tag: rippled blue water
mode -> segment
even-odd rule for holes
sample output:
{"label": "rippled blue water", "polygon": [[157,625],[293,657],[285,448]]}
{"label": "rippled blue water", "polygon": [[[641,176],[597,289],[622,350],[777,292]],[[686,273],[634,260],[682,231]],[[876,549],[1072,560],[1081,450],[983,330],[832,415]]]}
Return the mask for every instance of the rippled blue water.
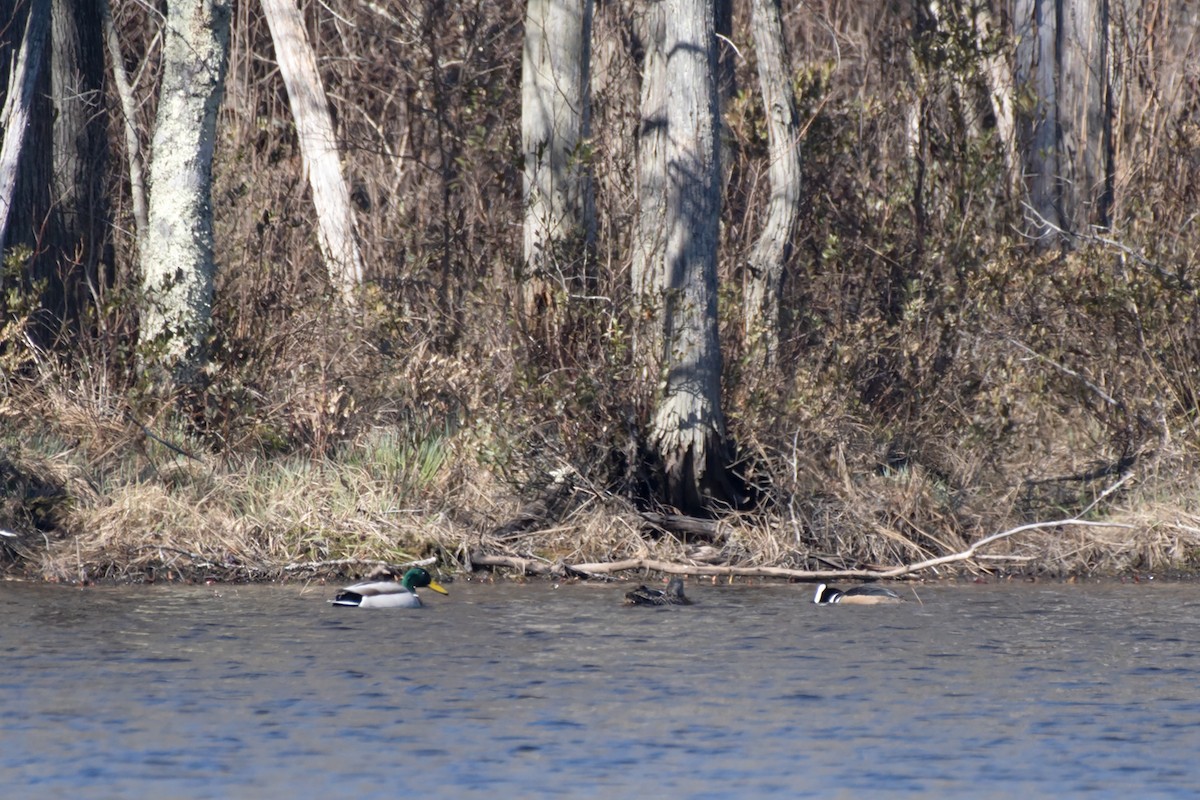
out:
{"label": "rippled blue water", "polygon": [[8,797],[292,798],[354,796],[656,797],[1049,796],[1195,796],[1200,783],[1200,586],[1190,584],[933,586],[897,607],[815,607],[808,586],[688,586],[697,606],[660,609],[626,608],[618,603],[625,587],[458,584],[419,611],[333,608],[326,587],[206,587],[72,588],[0,583],[0,784]]}

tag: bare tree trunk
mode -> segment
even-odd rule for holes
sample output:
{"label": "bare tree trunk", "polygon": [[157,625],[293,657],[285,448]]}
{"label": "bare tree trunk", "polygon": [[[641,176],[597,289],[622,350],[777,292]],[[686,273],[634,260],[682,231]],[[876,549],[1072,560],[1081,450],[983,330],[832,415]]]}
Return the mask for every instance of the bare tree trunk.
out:
{"label": "bare tree trunk", "polygon": [[650,0],[645,9],[644,24],[644,56],[637,158],[638,233],[634,243],[631,276],[634,308],[633,345],[636,361],[644,366],[644,377],[657,395],[663,375],[664,288],[667,204],[667,149],[669,145],[667,103],[670,92],[666,35],[667,0]]}
{"label": "bare tree trunk", "polygon": [[1008,181],[1006,195],[1015,198],[1020,181],[1020,163],[1018,155],[1014,99],[1013,71],[1009,59],[1010,53],[1006,50],[993,50],[990,41],[1002,33],[1005,20],[998,12],[985,6],[980,8],[978,22],[979,49],[984,52],[983,65],[983,77],[992,113],[994,117],[998,150],[1003,160],[1004,171]]}
{"label": "bare tree trunk", "polygon": [[1056,0],[1016,0],[1014,22],[1017,47],[1015,70],[1018,91],[1034,99],[1032,107],[1019,121],[1019,132],[1034,236],[1046,246],[1057,240],[1053,230],[1062,226],[1057,185],[1059,172],[1057,119],[1056,46]]}
{"label": "bare tree trunk", "polygon": [[205,359],[210,324],[214,274],[211,192],[211,171],[216,133],[216,119],[228,60],[230,33],[230,6],[228,0],[181,0],[169,3],[163,42],[163,74],[152,148],[147,232],[140,245],[144,296],[139,347],[144,364],[155,379],[166,379],[178,385],[194,382]]}
{"label": "bare tree trunk", "polygon": [[588,283],[589,258],[594,232],[589,156],[584,150],[590,127],[590,45],[593,9],[592,0],[528,0],[522,64],[522,147],[524,154],[524,272],[520,285],[525,321],[541,328],[547,341],[557,340],[561,324],[558,298],[564,298]]}
{"label": "bare tree trunk", "polygon": [[754,368],[774,368],[780,335],[780,303],[785,265],[791,249],[791,241],[800,209],[801,195],[801,170],[798,126],[791,82],[792,72],[783,35],[779,0],[752,0],[751,24],[758,65],[759,80],[766,114],[769,144],[768,174],[770,193],[764,226],[749,258],[744,299],[744,332],[747,352]]}
{"label": "bare tree trunk", "polygon": [[1112,149],[1112,92],[1109,46],[1109,0],[1016,0],[1014,22],[1017,45],[1015,71],[1018,90],[1035,98],[1032,110],[1021,117],[1018,126],[1035,236],[1045,245],[1068,244],[1057,232],[1081,233],[1093,225],[1107,226],[1113,201],[1114,159]]}
{"label": "bare tree trunk", "polygon": [[355,305],[355,291],[363,284],[364,267],[355,237],[354,221],[349,192],[343,173],[327,100],[317,68],[315,55],[307,37],[302,17],[293,0],[260,0],[271,32],[277,61],[286,87],[316,212],[318,240],[331,284],[347,305]]}
{"label": "bare tree trunk", "polygon": [[6,241],[7,228],[15,194],[19,165],[26,132],[31,120],[34,92],[41,66],[50,24],[50,0],[32,0],[19,52],[11,71],[4,65],[9,74],[8,89],[0,116],[0,124],[3,128],[3,143],[0,147],[0,248]]}
{"label": "bare tree trunk", "polygon": [[[653,148],[641,154],[643,218],[643,254],[656,259],[643,265],[643,275],[660,275],[659,293],[662,299],[661,360],[665,368],[665,383],[652,420],[651,439],[666,472],[666,502],[685,511],[697,511],[717,503],[735,503],[727,478],[728,446],[720,401],[722,365],[717,322],[717,250],[721,201],[714,22],[712,0],[664,0],[662,49],[648,47],[648,60],[662,58],[663,64],[648,63],[644,80],[663,82],[645,89],[643,131]],[[648,218],[662,221],[659,231],[645,224]],[[645,194],[657,189],[659,197]]]}
{"label": "bare tree trunk", "polygon": [[1060,78],[1059,109],[1061,185],[1063,189],[1063,218],[1069,231],[1087,234],[1093,225],[1108,228],[1111,187],[1109,160],[1111,131],[1108,27],[1109,19],[1108,0],[1059,0],[1059,72]]}
{"label": "bare tree trunk", "polygon": [[68,318],[77,315],[80,303],[89,296],[88,285],[97,286],[107,227],[107,209],[104,189],[107,136],[103,89],[104,60],[101,39],[101,16],[98,0],[52,0],[51,101],[53,105],[52,205],[56,221],[54,229],[57,269],[50,277],[54,293],[61,293],[58,316]]}

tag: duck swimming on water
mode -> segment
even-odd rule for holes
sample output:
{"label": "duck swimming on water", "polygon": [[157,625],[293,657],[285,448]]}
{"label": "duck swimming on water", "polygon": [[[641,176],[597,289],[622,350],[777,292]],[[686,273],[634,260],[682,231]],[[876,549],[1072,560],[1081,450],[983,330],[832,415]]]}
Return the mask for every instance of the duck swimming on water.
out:
{"label": "duck swimming on water", "polygon": [[330,602],[335,605],[369,608],[418,608],[424,605],[416,592],[417,588],[425,587],[447,596],[449,592],[433,579],[425,569],[417,567],[408,570],[399,582],[387,581],[365,582],[342,588]]}
{"label": "duck swimming on water", "polygon": [[889,588],[876,584],[866,584],[845,590],[841,590],[822,583],[817,586],[813,602],[817,604],[891,604],[903,602],[903,598]]}
{"label": "duck swimming on water", "polygon": [[692,603],[684,594],[684,584],[681,578],[676,577],[671,579],[664,590],[657,590],[641,585],[626,593],[624,600],[624,605],[642,605],[651,606],[674,605],[688,605]]}

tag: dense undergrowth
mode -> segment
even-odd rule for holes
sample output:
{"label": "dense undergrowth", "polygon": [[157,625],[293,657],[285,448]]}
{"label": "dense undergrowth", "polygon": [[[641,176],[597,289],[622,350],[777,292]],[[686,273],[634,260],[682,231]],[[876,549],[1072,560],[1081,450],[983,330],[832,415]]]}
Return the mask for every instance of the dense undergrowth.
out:
{"label": "dense undergrowth", "polygon": [[[718,534],[698,542],[645,524],[657,490],[644,468],[643,371],[630,359],[628,265],[632,219],[636,43],[621,42],[594,93],[599,277],[586,298],[564,298],[567,322],[553,342],[524,327],[510,302],[520,249],[519,84],[520,4],[422,2],[384,26],[363,6],[308,11],[329,53],[378,53],[378,58],[322,62],[344,136],[372,281],[355,312],[338,310],[324,284],[283,90],[269,69],[269,37],[254,11],[240,7],[215,177],[219,274],[212,363],[199,389],[169,398],[139,379],[129,344],[136,339],[135,247],[114,228],[112,279],[67,319],[55,312],[40,284],[8,289],[0,338],[0,530],[0,557],[11,570],[58,580],[311,577],[436,556],[449,570],[483,551],[557,563],[649,556],[686,563],[825,568],[888,566],[961,551],[977,539],[1022,523],[1078,516],[1121,523],[1110,528],[1051,528],[1007,539],[959,569],[1063,574],[1195,569],[1200,560],[1200,437],[1196,417],[1200,355],[1200,289],[1193,283],[1200,145],[1194,104],[1164,102],[1126,125],[1119,223],[1048,250],[1027,239],[1024,206],[1007,186],[991,130],[956,93],[972,54],[917,77],[905,20],[870,4],[832,20],[826,7],[791,19],[808,197],[788,273],[779,371],[752,370],[740,349],[742,258],[755,237],[765,193],[766,143],[750,54],[735,62],[740,88],[726,108],[728,179],[721,250],[725,409],[748,488],[746,509],[722,516]],[[924,109],[925,149],[914,154],[904,136],[914,103]],[[613,36],[625,4],[603,4],[595,35]],[[15,276],[32,253],[10,250],[5,269]],[[142,12],[121,9],[130,38]],[[875,37],[858,32],[877,11]]]}

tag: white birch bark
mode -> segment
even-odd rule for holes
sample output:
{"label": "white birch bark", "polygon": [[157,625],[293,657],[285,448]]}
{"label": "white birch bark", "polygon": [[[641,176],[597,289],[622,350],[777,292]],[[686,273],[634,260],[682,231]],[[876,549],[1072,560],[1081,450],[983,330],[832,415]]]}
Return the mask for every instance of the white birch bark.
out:
{"label": "white birch bark", "polygon": [[163,73],[151,155],[147,232],[141,243],[144,306],[142,310],[139,349],[144,363],[154,375],[181,384],[192,382],[206,357],[206,344],[210,327],[214,272],[211,194],[211,172],[216,132],[216,118],[222,92],[229,48],[230,10],[229,0],[173,0],[168,5],[163,40]]}
{"label": "white birch bark", "polygon": [[586,275],[586,263],[593,233],[590,169],[585,149],[590,123],[589,72],[593,0],[528,0],[522,63],[522,146],[524,154],[524,274],[521,282],[522,304],[526,318],[540,323],[555,315],[557,297],[567,295]]}
{"label": "white birch bark", "polygon": [[343,173],[327,100],[316,64],[315,54],[307,36],[301,14],[294,0],[260,0],[271,32],[277,62],[286,87],[316,214],[318,242],[332,286],[347,305],[355,305],[355,291],[363,284],[364,267],[356,239],[350,195]]}
{"label": "white birch bark", "polygon": [[780,302],[785,266],[800,209],[801,195],[801,169],[798,125],[791,82],[792,72],[783,35],[779,0],[751,0],[751,24],[768,132],[769,153],[768,178],[770,190],[765,223],[748,260],[744,304],[744,335],[752,363],[768,368],[774,367],[780,336]]}
{"label": "white birch bark", "polygon": [[3,129],[3,142],[0,146],[0,248],[4,244],[15,191],[21,154],[27,129],[30,123],[35,86],[43,60],[50,23],[50,0],[32,0],[20,46],[15,63],[9,71],[8,89],[0,116],[0,125]]}

